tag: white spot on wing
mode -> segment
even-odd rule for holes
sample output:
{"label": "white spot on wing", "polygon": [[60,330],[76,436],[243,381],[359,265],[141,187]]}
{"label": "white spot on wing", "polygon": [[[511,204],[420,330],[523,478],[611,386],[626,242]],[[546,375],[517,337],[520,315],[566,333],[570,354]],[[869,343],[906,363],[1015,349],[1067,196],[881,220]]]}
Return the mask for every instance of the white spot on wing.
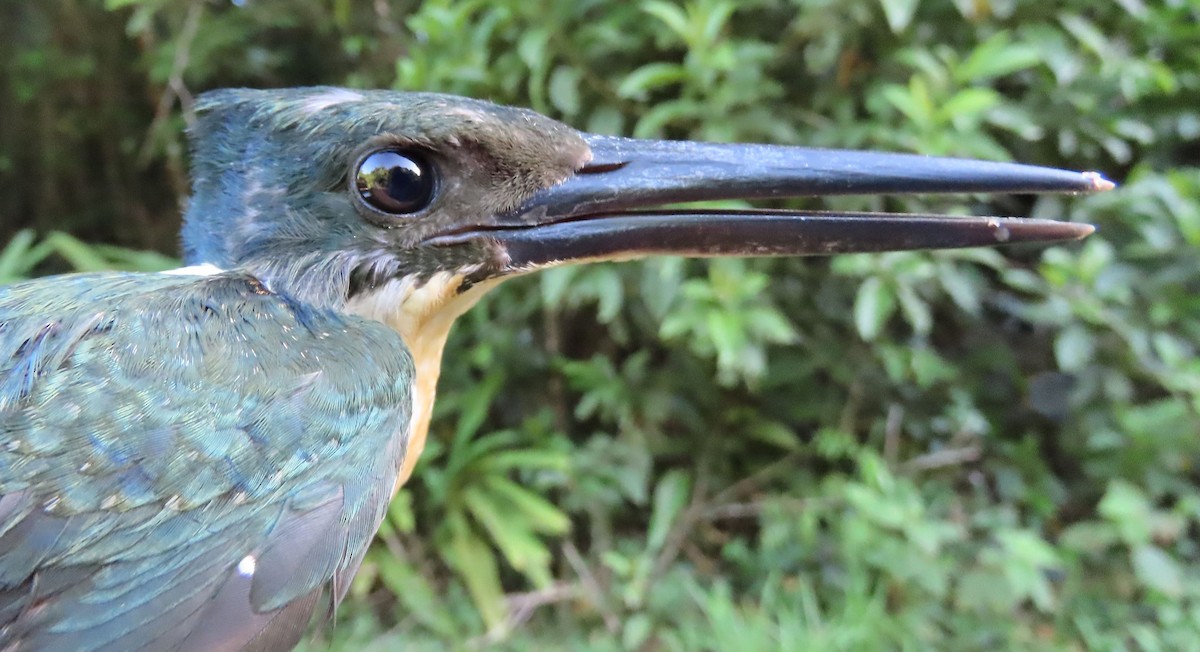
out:
{"label": "white spot on wing", "polygon": [[256,558],[252,555],[247,555],[237,564],[237,572],[243,577],[249,578],[254,575],[256,568]]}
{"label": "white spot on wing", "polygon": [[160,273],[169,275],[192,276],[209,276],[222,273],[224,270],[210,263],[201,264],[166,270]]}

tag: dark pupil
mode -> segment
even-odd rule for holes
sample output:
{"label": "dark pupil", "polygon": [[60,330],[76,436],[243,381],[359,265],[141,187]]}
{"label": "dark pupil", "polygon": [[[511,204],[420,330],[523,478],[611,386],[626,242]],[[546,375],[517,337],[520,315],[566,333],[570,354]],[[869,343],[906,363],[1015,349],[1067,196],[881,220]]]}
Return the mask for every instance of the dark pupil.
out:
{"label": "dark pupil", "polygon": [[362,199],[377,210],[392,214],[404,214],[417,212],[428,205],[432,193],[433,177],[423,159],[415,153],[392,150],[382,150],[371,154],[362,160],[356,173],[356,187]]}

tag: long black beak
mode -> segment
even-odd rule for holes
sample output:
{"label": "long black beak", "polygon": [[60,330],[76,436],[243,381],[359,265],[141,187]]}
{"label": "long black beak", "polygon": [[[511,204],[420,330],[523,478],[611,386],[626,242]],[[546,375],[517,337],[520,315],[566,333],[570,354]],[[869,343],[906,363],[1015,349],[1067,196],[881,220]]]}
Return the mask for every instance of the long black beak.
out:
{"label": "long black beak", "polygon": [[697,256],[778,256],[967,247],[1019,242],[1047,242],[1082,238],[1094,231],[1091,225],[1044,220],[991,217],[950,217],[920,214],[836,213],[799,211],[654,209],[662,204],[707,200],[752,199],[859,194],[952,193],[1082,193],[1113,188],[1101,175],[1014,164],[887,153],[815,149],[786,146],[655,141],[587,135],[594,159],[561,185],[540,192],[485,233],[506,248],[512,271],[564,262],[633,258],[659,254]]}

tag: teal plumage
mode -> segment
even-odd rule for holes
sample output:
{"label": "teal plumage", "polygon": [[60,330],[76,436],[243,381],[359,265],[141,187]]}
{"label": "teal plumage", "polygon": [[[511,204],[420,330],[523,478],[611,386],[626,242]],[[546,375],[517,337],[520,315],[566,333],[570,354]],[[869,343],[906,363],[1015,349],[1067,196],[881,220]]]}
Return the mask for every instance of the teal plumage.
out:
{"label": "teal plumage", "polygon": [[[242,611],[243,628],[264,627],[274,614],[291,620],[282,637],[262,641],[277,647],[295,644],[309,618],[284,610],[295,601],[309,614],[321,589],[340,599],[385,511],[405,441],[396,426],[407,422],[412,361],[396,333],[375,322],[298,304],[266,290],[254,279],[235,273],[205,277],[123,274],[65,276],[16,285],[0,292],[0,495],[0,641],[5,649],[218,649],[224,635],[249,639],[217,596],[223,591],[247,591],[253,612]],[[253,557],[254,575],[239,586],[238,562]]]}
{"label": "teal plumage", "polygon": [[182,237],[189,268],[174,274],[88,274],[53,277],[0,288],[0,650],[289,650],[317,611],[327,613],[344,595],[396,488],[410,473],[427,431],[442,351],[452,321],[501,280],[554,265],[655,255],[800,255],[1079,238],[1091,227],[1040,220],[788,212],[645,210],[671,201],[881,192],[1090,191],[1112,186],[1095,175],[1006,164],[771,146],[642,141],[582,133],[530,111],[445,95],[311,88],[216,91],[199,98],[192,137],[194,182]]}

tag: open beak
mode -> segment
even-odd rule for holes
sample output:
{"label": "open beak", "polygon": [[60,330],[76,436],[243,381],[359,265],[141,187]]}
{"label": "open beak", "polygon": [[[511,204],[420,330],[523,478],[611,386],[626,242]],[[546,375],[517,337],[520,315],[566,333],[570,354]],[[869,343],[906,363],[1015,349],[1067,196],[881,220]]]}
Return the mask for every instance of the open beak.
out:
{"label": "open beak", "polygon": [[506,248],[510,271],[523,271],[557,263],[636,258],[652,255],[721,256],[781,256],[967,247],[1020,242],[1046,242],[1079,239],[1095,231],[1091,225],[1042,220],[995,217],[951,217],[922,214],[854,213],[764,210],[701,210],[655,208],[668,204],[706,200],[775,198],[861,194],[963,193],[1080,193],[1111,189],[1114,185],[1094,172],[1076,172],[1014,164],[900,154],[763,145],[659,141],[585,135],[594,155],[591,162],[562,184],[542,191],[485,230],[435,238],[446,244],[484,236]]}

